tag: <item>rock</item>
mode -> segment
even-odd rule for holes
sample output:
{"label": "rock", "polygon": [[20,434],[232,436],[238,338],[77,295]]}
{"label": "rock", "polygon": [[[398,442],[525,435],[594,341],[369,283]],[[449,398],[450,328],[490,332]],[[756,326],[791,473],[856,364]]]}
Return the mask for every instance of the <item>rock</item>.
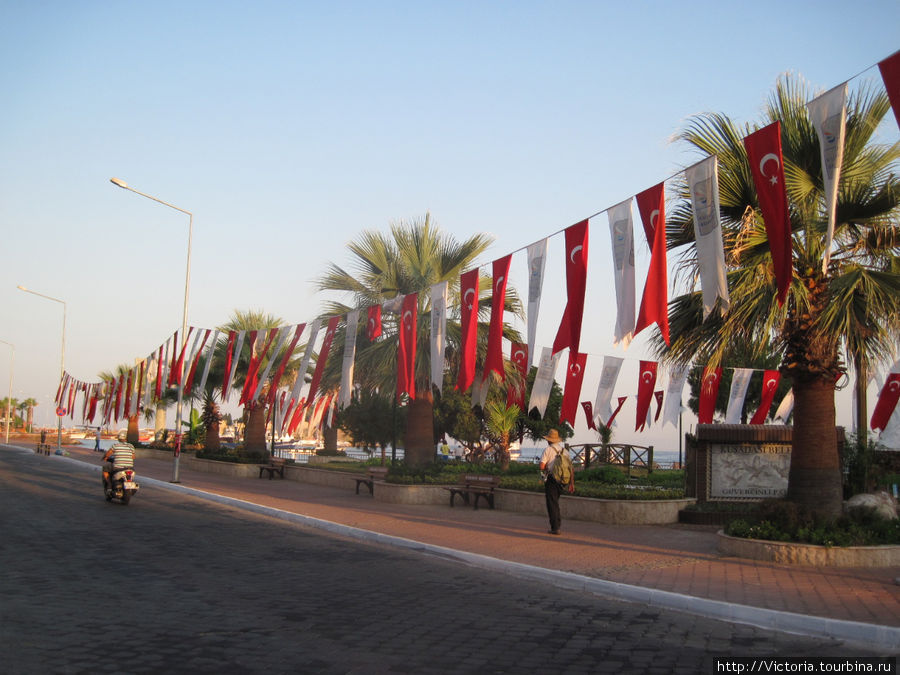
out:
{"label": "rock", "polygon": [[855,508],[864,507],[874,508],[877,514],[884,518],[889,520],[898,518],[897,509],[894,501],[888,493],[883,491],[876,494],[859,494],[855,495],[845,502],[845,510],[849,512]]}

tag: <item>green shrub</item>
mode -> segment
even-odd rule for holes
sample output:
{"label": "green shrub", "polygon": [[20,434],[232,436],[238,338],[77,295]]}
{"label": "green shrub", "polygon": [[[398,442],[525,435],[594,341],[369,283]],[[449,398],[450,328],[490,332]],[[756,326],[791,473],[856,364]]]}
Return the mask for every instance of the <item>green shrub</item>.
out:
{"label": "green shrub", "polygon": [[607,465],[603,465],[598,467],[576,472],[576,481],[581,482],[595,482],[613,485],[620,484],[624,484],[628,482],[628,477],[620,468]]}

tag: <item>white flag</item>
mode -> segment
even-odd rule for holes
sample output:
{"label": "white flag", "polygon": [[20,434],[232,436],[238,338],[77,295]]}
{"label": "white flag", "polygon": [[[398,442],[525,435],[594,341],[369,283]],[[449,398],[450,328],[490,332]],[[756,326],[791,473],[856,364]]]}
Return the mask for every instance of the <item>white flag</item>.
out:
{"label": "white flag", "polygon": [[358,328],[359,310],[351,310],[346,316],[346,326],[342,365],[342,371],[338,405],[342,409],[350,404],[352,397],[357,334]]}
{"label": "white flag", "polygon": [[[195,355],[199,347],[200,341],[204,331],[200,329],[198,329],[195,335],[193,343],[192,343],[189,351],[186,355],[182,368],[182,373],[179,375],[181,380],[178,385],[180,391],[184,393],[184,385],[187,379],[188,374]],[[186,392],[189,397],[191,396],[191,392]],[[185,349],[187,345],[185,341]]]}
{"label": "white flag", "polygon": [[700,278],[703,302],[703,314],[704,320],[714,308],[717,298],[721,299],[721,309],[726,312],[730,304],[726,276],[723,243],[719,212],[719,203],[716,156],[711,156],[685,170],[686,177],[691,193],[697,254],[700,268]]}
{"label": "white flag", "polygon": [[682,410],[682,401],[683,389],[691,366],[681,366],[676,368],[671,371],[665,396],[662,426],[663,425],[670,423],[677,428],[678,424],[678,420]]}
{"label": "white flag", "polygon": [[232,354],[232,361],[230,371],[227,375],[227,379],[223,387],[223,401],[224,399],[224,392],[228,392],[231,393],[230,389],[240,356],[244,340],[246,334],[246,330],[240,330],[237,334]]}
{"label": "white flag", "polygon": [[528,343],[527,370],[532,366],[534,357],[534,349],[538,317],[542,292],[544,269],[547,256],[548,240],[546,238],[528,246],[527,251],[529,280],[528,285],[528,305],[527,312],[528,316],[527,339]]}
{"label": "white flag", "polygon": [[486,404],[487,397],[492,380],[491,377],[485,378],[479,373],[473,383],[470,394],[472,407],[479,405],[483,410]]}
{"label": "white flag", "polygon": [[157,359],[154,352],[149,355],[146,360],[147,366],[145,370],[145,388],[143,406],[146,409],[150,407],[152,399],[153,391],[152,381],[155,379],[157,364]]}
{"label": "white flag", "polygon": [[847,83],[835,87],[807,104],[810,120],[815,128],[819,139],[821,160],[827,216],[827,229],[823,263],[823,274],[828,274],[835,220],[840,173],[842,165],[846,120]]}
{"label": "white flag", "polygon": [[165,393],[168,387],[168,377],[170,361],[169,356],[169,347],[170,341],[172,341],[174,336],[167,339],[163,347],[162,355],[163,361],[161,391]]}
{"label": "white flag", "polygon": [[554,381],[555,375],[562,351],[552,354],[552,347],[543,347],[527,409],[529,413],[533,408],[537,408],[540,416],[544,415]]}
{"label": "white flag", "polygon": [[621,357],[608,356],[604,356],[603,364],[593,411],[595,424],[597,422],[604,426],[612,415],[611,401],[615,385],[617,381],[623,361]]}
{"label": "white flag", "polygon": [[431,286],[431,382],[437,387],[438,391],[442,392],[444,368],[444,360],[446,337],[446,311],[448,287],[448,283],[445,281]]}
{"label": "white flag", "polygon": [[[313,350],[321,324],[321,320],[317,318],[312,323],[310,336],[307,343],[307,347],[301,360],[300,367],[291,394],[291,398],[295,403],[299,403],[300,399],[300,393],[305,383],[305,378]],[[308,405],[312,405],[313,401],[307,401]]]}
{"label": "white flag", "polygon": [[255,390],[247,397],[250,402],[256,400],[265,384],[278,355],[290,333],[295,330],[295,326],[284,326],[279,329],[279,333],[275,345],[274,351],[269,351],[268,355],[269,357],[266,367],[262,374],[258,377]]}
{"label": "white flag", "polygon": [[741,368],[735,368],[733,373],[731,386],[725,419],[725,424],[740,424],[745,399],[750,379],[753,373],[753,369]]}
{"label": "white flag", "polygon": [[208,353],[206,358],[204,367],[199,386],[200,391],[204,392],[214,354],[218,339],[219,331],[215,330],[213,334]]}
{"label": "white flag", "polygon": [[607,213],[612,246],[613,266],[617,305],[617,315],[613,344],[622,343],[626,349],[633,338],[635,322],[635,273],[632,204],[632,198],[608,209]]}
{"label": "white flag", "polygon": [[773,419],[782,421],[782,423],[787,424],[787,420],[791,413],[793,408],[794,398],[792,388],[785,396],[777,409]]}

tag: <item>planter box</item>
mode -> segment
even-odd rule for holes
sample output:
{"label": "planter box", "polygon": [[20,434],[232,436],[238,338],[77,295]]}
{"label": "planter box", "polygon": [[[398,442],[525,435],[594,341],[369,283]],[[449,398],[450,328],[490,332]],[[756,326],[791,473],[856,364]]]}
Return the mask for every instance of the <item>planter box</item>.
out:
{"label": "planter box", "polygon": [[740,519],[746,519],[752,516],[751,512],[700,511],[682,510],[679,514],[678,522],[686,524],[703,525],[717,525],[722,526],[727,525],[730,521]]}
{"label": "planter box", "polygon": [[[560,501],[561,516],[565,519],[569,519],[620,525],[641,525],[677,523],[679,511],[697,500],[691,499],[653,500],[611,500],[577,497],[562,495]],[[546,501],[543,493],[499,489],[495,498],[497,508],[504,510],[536,514],[546,514]]]}
{"label": "planter box", "polygon": [[329,487],[334,487],[350,489],[356,489],[356,478],[362,477],[366,474],[312,468],[301,464],[287,464],[285,468],[285,479],[305,483]]}
{"label": "planter box", "polygon": [[728,536],[720,530],[718,548],[721,553],[738,557],[780,563],[824,567],[900,567],[900,546],[836,547],[828,547],[815,545],[740,538]]}
{"label": "planter box", "polygon": [[[259,474],[259,464],[243,464],[218,461],[214,460],[198,459],[192,456],[186,456],[182,454],[179,461],[180,465],[188,469],[216,475],[245,478],[249,477],[258,478]],[[173,453],[169,452],[165,453],[171,457]]]}
{"label": "planter box", "polygon": [[374,498],[378,501],[395,504],[436,505],[444,505],[449,506],[449,492],[439,485],[409,485],[375,481],[374,486]]}

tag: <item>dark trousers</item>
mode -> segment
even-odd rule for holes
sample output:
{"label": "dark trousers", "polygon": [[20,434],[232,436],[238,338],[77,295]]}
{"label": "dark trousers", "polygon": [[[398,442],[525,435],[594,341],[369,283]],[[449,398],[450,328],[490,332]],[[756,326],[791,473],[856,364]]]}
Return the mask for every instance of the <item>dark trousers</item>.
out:
{"label": "dark trousers", "polygon": [[548,476],[545,483],[545,495],[547,510],[549,518],[550,528],[553,532],[559,530],[561,525],[561,517],[559,503],[562,487],[552,476]]}

